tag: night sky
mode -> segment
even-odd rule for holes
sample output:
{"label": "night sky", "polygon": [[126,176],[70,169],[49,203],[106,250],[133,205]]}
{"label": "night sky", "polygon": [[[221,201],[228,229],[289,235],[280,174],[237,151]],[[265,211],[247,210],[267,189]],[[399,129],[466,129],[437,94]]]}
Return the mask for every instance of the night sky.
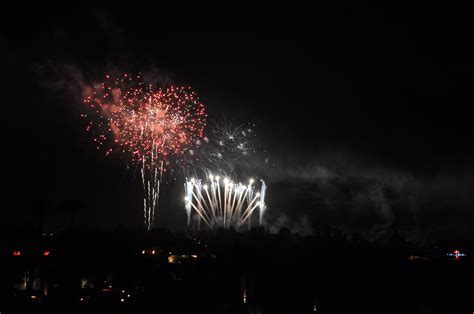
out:
{"label": "night sky", "polygon": [[[264,169],[255,169],[268,183],[268,220],[270,228],[276,230],[282,226],[304,233],[325,224],[376,235],[397,227],[407,237],[421,239],[428,237],[453,238],[471,236],[474,201],[474,159],[471,105],[474,76],[472,37],[472,19],[464,8],[402,7],[379,7],[365,4],[295,10],[258,11],[239,10],[216,14],[166,8],[159,10],[129,8],[107,10],[79,9],[60,14],[53,12],[12,14],[1,22],[0,40],[3,88],[2,97],[2,226],[20,229],[33,225],[41,207],[47,212],[47,226],[52,230],[63,228],[69,221],[65,208],[77,200],[85,204],[76,217],[76,225],[111,228],[121,224],[134,227],[141,225],[141,189],[137,175],[118,158],[109,160],[96,150],[83,130],[80,97],[81,83],[97,81],[108,71],[139,71],[162,81],[189,84],[194,87],[207,107],[210,119],[224,115],[256,123],[260,142],[266,147],[271,163]],[[159,226],[182,231],[186,215],[177,199],[182,200],[181,181],[168,186],[158,213]]]}

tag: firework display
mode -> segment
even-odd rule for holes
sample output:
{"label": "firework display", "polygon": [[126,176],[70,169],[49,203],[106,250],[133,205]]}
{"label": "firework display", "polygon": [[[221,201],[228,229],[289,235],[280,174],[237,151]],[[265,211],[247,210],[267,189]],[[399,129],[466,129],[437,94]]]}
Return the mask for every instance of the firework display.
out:
{"label": "firework display", "polygon": [[265,197],[267,186],[262,179],[260,191],[255,193],[254,179],[250,179],[248,184],[236,183],[227,178],[222,178],[208,174],[208,183],[204,183],[201,179],[192,178],[184,183],[185,195],[185,208],[187,215],[188,227],[191,222],[192,214],[194,211],[198,224],[198,229],[201,219],[209,229],[220,228],[234,228],[237,230],[245,224],[250,228],[253,215],[258,207],[259,211],[259,224],[263,225],[263,215],[266,208]]}
{"label": "firework display", "polygon": [[199,144],[202,138],[206,120],[205,108],[194,91],[190,87],[178,86],[171,86],[167,88],[156,88],[153,84],[148,84],[138,75],[134,76],[125,74],[117,78],[107,76],[105,81],[85,90],[84,102],[91,108],[91,114],[83,114],[83,118],[88,118],[87,130],[94,134],[93,139],[97,149],[103,149],[108,157],[113,153],[119,153],[126,156],[127,161],[138,166],[140,170],[144,193],[143,205],[145,225],[149,231],[154,224],[155,212],[158,203],[163,173],[184,161],[187,152],[192,151],[195,146]]}
{"label": "firework display", "polygon": [[249,171],[256,167],[260,167],[263,164],[268,163],[268,158],[263,157],[266,153],[257,142],[257,138],[254,123],[238,123],[230,121],[226,119],[222,119],[211,123],[207,127],[205,135],[199,143],[199,149],[190,151],[188,155],[189,162],[195,169],[204,171],[210,168],[217,168],[226,173],[238,174],[239,171]]}

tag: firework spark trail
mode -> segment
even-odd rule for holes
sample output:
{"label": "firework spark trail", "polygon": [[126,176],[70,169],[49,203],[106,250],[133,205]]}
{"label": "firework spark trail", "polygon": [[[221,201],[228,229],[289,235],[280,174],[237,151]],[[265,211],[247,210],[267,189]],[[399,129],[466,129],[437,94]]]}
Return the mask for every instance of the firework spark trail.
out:
{"label": "firework spark trail", "polygon": [[[266,208],[264,199],[267,187],[262,179],[261,193],[253,194],[255,187],[251,178],[248,185],[232,182],[227,178],[222,179],[218,176],[214,177],[210,174],[208,178],[210,184],[202,184],[201,179],[194,179],[186,180],[185,187],[185,209],[188,214],[191,207],[196,213],[198,219],[204,221],[209,229],[213,229],[218,227],[227,228],[233,227],[238,229],[245,223],[249,223],[250,228],[251,218],[257,208],[261,208],[259,216],[259,224],[263,225],[263,209]],[[221,194],[221,184],[223,192]]]}
{"label": "firework spark trail", "polygon": [[[188,181],[184,183],[185,189],[185,198],[188,199],[192,199],[192,194],[193,184],[190,182]],[[190,223],[191,215],[191,211],[192,207],[190,203],[187,202],[185,206],[186,211],[187,215],[187,224],[189,227]]]}
{"label": "firework spark trail", "polygon": [[[252,202],[253,198],[254,188],[251,184],[253,183],[253,181],[252,179],[248,187],[247,199],[247,203],[250,204]],[[251,221],[249,218],[248,222],[249,226],[248,226],[250,230],[251,225]]]}
{"label": "firework spark trail", "polygon": [[251,215],[254,211],[258,205],[258,202],[256,203],[260,196],[260,193],[257,193],[256,195],[248,205],[243,214],[242,213],[242,217],[237,224],[237,227],[239,227],[248,220],[249,224],[249,229],[251,225],[250,223],[252,221],[249,219]]}
{"label": "firework spark trail", "polygon": [[263,220],[263,215],[266,208],[265,199],[267,186],[264,181],[265,180],[261,179],[261,189],[260,193],[259,210],[259,221],[260,225],[262,224]]}
{"label": "firework spark trail", "polygon": [[201,142],[206,118],[204,105],[199,101],[198,95],[189,87],[175,86],[164,88],[157,88],[151,84],[146,84],[139,75],[135,76],[125,74],[117,78],[106,77],[106,81],[85,89],[84,103],[88,105],[93,114],[83,114],[83,118],[91,118],[85,130],[95,133],[94,140],[97,149],[105,149],[106,157],[116,152],[125,155],[128,161],[139,165],[144,193],[143,207],[144,213],[144,224],[149,231],[155,223],[155,211],[158,205],[162,179],[165,172],[186,161],[186,153]]}

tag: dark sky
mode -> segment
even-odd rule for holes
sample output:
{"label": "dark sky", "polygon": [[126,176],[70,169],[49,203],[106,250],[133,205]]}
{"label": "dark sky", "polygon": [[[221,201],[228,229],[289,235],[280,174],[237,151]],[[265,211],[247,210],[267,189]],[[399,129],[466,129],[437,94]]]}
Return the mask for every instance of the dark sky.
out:
{"label": "dark sky", "polygon": [[[112,69],[141,72],[194,86],[206,104],[211,117],[224,114],[257,123],[260,137],[277,166],[267,171],[269,219],[274,226],[285,224],[296,229],[326,223],[374,233],[394,225],[417,238],[434,232],[444,237],[470,236],[473,205],[473,130],[471,113],[473,77],[472,19],[462,7],[383,7],[366,4],[333,7],[263,10],[238,10],[215,14],[208,10],[151,9],[71,10],[66,13],[48,12],[12,15],[3,19],[0,34],[4,86],[2,123],[3,131],[3,223],[20,227],[29,225],[42,205],[50,213],[51,229],[65,224],[64,202],[81,199],[86,205],[77,218],[77,223],[105,227],[141,224],[140,191],[133,171],[127,170],[121,160],[107,160],[95,150],[81,129],[79,94],[80,79],[93,82]],[[181,197],[180,183],[166,192],[167,205],[160,209],[159,218],[161,226],[180,229],[184,221],[184,212],[173,208],[170,199]]]}

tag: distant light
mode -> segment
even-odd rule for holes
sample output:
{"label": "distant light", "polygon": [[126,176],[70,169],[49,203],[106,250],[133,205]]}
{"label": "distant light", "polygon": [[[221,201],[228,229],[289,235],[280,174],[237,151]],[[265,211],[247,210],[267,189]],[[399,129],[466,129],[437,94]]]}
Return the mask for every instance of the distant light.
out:
{"label": "distant light", "polygon": [[81,297],[80,300],[81,302],[85,300]]}
{"label": "distant light", "polygon": [[43,256],[49,256],[50,255],[50,251],[44,251],[43,254]]}
{"label": "distant light", "polygon": [[141,254],[143,254],[141,255],[145,254],[145,250],[142,250]]}
{"label": "distant light", "polygon": [[462,253],[458,250],[456,250],[452,253],[447,253],[447,256],[455,257],[455,259],[460,259],[460,257],[463,257],[468,256],[464,253]]}
{"label": "distant light", "polygon": [[252,179],[249,180],[250,184],[253,184],[254,180]]}
{"label": "distant light", "polygon": [[122,293],[125,293],[125,290],[122,290]]}
{"label": "distant light", "polygon": [[130,294],[127,294],[127,298],[130,298]]}
{"label": "distant light", "polygon": [[152,255],[156,254],[155,253],[155,250],[152,250]]}
{"label": "distant light", "polygon": [[122,298],[121,297],[120,302],[124,302],[125,300],[126,299]]}
{"label": "distant light", "polygon": [[37,296],[33,295],[32,294],[31,299],[37,299]]}
{"label": "distant light", "polygon": [[21,251],[17,250],[15,251],[13,251],[13,256],[21,256]]}

